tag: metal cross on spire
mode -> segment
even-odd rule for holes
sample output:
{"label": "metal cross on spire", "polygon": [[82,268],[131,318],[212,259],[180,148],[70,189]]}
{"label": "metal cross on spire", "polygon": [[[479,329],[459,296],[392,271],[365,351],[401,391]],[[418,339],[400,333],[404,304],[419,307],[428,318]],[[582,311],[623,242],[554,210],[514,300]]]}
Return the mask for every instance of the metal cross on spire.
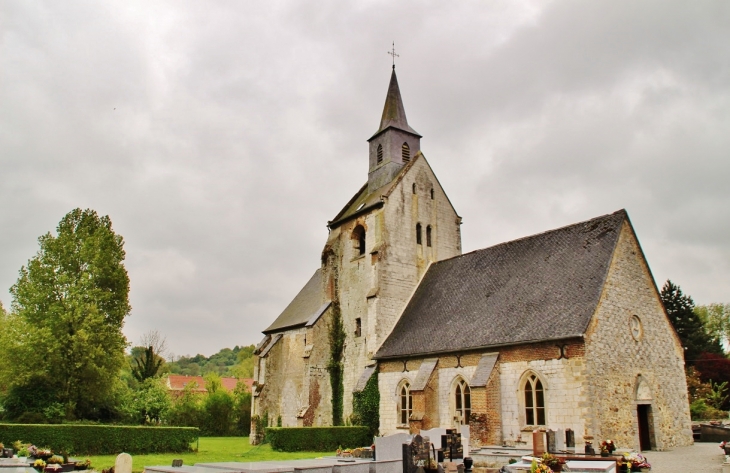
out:
{"label": "metal cross on spire", "polygon": [[399,57],[399,55],[395,53],[394,43],[393,41],[392,50],[393,51],[388,51],[388,54],[392,56],[393,60],[393,70],[395,67],[395,62],[394,64],[395,58],[395,57]]}

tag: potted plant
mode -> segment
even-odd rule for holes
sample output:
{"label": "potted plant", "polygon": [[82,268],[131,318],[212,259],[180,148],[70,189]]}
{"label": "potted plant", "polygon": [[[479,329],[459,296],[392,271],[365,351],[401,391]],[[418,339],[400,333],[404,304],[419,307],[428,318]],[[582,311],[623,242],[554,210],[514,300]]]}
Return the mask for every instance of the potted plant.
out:
{"label": "potted plant", "polygon": [[43,472],[46,466],[46,462],[44,460],[40,459],[36,459],[33,464],[33,468],[37,470],[39,472]]}
{"label": "potted plant", "polygon": [[565,463],[563,459],[557,457],[547,452],[542,455],[541,460],[542,464],[546,465],[552,472],[561,472]]}
{"label": "potted plant", "polygon": [[75,469],[78,470],[86,470],[91,468],[91,462],[89,458],[86,458],[85,460],[81,462],[77,462],[75,465]]}
{"label": "potted plant", "polygon": [[600,444],[600,448],[601,456],[606,457],[613,453],[614,452],[616,448],[614,443],[612,440],[608,439],[609,440],[605,440]]}
{"label": "potted plant", "polygon": [[536,459],[534,458],[533,458],[530,470],[530,473],[552,473],[552,471],[548,466],[543,463],[538,463]]}

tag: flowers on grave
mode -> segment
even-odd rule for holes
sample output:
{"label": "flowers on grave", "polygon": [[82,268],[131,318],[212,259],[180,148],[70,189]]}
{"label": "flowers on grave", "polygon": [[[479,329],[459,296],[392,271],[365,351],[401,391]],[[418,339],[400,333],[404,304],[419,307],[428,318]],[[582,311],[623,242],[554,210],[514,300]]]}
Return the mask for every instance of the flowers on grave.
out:
{"label": "flowers on grave", "polygon": [[91,469],[91,462],[89,458],[87,458],[83,461],[79,462],[77,462],[75,466],[75,470],[84,470]]}
{"label": "flowers on grave", "polygon": [[30,445],[28,448],[28,453],[33,457],[42,459],[46,460],[53,456],[53,452],[48,448],[39,448],[34,445]]}
{"label": "flowers on grave", "polygon": [[33,464],[33,468],[37,470],[38,471],[42,471],[44,470],[46,466],[46,462],[45,461],[41,459],[37,459]]}
{"label": "flowers on grave", "polygon": [[556,456],[546,452],[540,458],[541,462],[549,468],[549,471],[558,472],[562,471],[562,468],[565,463],[563,459],[556,457]]}
{"label": "flowers on grave", "polygon": [[604,440],[600,445],[600,450],[602,454],[612,454],[614,450],[615,452],[616,447],[613,441],[609,439],[608,440]]}
{"label": "flowers on grave", "polygon": [[62,456],[58,455],[52,455],[47,461],[48,464],[59,464],[59,465],[64,463],[64,460]]}
{"label": "flowers on grave", "polygon": [[640,453],[634,452],[630,453],[624,453],[622,463],[626,465],[629,471],[633,470],[636,471],[643,468],[652,468],[646,457]]}
{"label": "flowers on grave", "polygon": [[534,458],[533,458],[531,466],[530,473],[552,473],[552,471],[546,464],[542,463],[538,463],[536,459]]}

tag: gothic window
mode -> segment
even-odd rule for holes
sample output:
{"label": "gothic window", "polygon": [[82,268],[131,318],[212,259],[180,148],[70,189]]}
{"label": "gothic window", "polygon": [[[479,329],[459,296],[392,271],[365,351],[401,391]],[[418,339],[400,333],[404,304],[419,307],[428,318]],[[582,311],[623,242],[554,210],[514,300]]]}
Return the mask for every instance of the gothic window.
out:
{"label": "gothic window", "polygon": [[471,411],[470,388],[466,381],[463,378],[459,377],[455,383],[453,388],[454,410],[454,419],[460,424],[468,424]]}
{"label": "gothic window", "polygon": [[523,388],[525,415],[525,424],[533,426],[540,425],[546,425],[545,404],[545,396],[543,384],[539,377],[533,373],[529,373],[524,382]]}
{"label": "gothic window", "polygon": [[416,241],[418,245],[421,245],[422,243],[422,227],[420,223],[417,223],[416,228]]}
{"label": "gothic window", "polygon": [[399,414],[400,424],[404,425],[408,424],[410,417],[412,413],[412,396],[410,390],[410,385],[408,381],[404,380],[401,384],[399,391],[399,397],[398,408]]}
{"label": "gothic window", "polygon": [[361,318],[356,318],[355,320],[356,324],[355,333],[355,337],[359,337],[361,336],[362,328]]}
{"label": "gothic window", "polygon": [[379,144],[377,150],[377,164],[378,164],[382,163],[383,159],[383,149],[381,144]]}
{"label": "gothic window", "polygon": [[428,247],[431,247],[432,245],[432,228],[429,224],[426,229],[426,243]]}
{"label": "gothic window", "polygon": [[407,143],[405,141],[402,146],[402,159],[403,163],[408,163],[410,160],[410,149]]}
{"label": "gothic window", "polygon": [[364,255],[366,250],[366,233],[364,228],[360,224],[353,230],[352,238],[359,255]]}

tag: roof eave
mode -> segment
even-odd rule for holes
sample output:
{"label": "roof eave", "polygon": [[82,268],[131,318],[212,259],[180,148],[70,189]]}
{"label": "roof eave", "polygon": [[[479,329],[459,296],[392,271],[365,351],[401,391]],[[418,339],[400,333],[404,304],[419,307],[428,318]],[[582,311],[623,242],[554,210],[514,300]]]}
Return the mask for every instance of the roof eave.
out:
{"label": "roof eave", "polygon": [[388,130],[392,128],[403,132],[409,134],[418,138],[423,138],[420,134],[411,128],[410,129],[406,129],[393,125],[389,125],[379,130],[366,141],[370,142],[371,141]]}
{"label": "roof eave", "polygon": [[379,208],[383,206],[383,202],[384,201],[380,200],[368,206],[364,207],[358,211],[346,216],[327,224],[330,229],[334,229],[349,221],[358,217],[374,209]]}
{"label": "roof eave", "polygon": [[573,339],[584,338],[585,333],[576,334],[550,338],[538,339],[524,341],[512,342],[500,344],[492,344],[466,348],[458,349],[453,349],[438,351],[427,351],[409,354],[403,354],[384,356],[380,356],[376,353],[373,359],[378,360],[396,360],[400,359],[439,355],[444,355],[456,353],[479,351],[491,349],[531,344]]}

